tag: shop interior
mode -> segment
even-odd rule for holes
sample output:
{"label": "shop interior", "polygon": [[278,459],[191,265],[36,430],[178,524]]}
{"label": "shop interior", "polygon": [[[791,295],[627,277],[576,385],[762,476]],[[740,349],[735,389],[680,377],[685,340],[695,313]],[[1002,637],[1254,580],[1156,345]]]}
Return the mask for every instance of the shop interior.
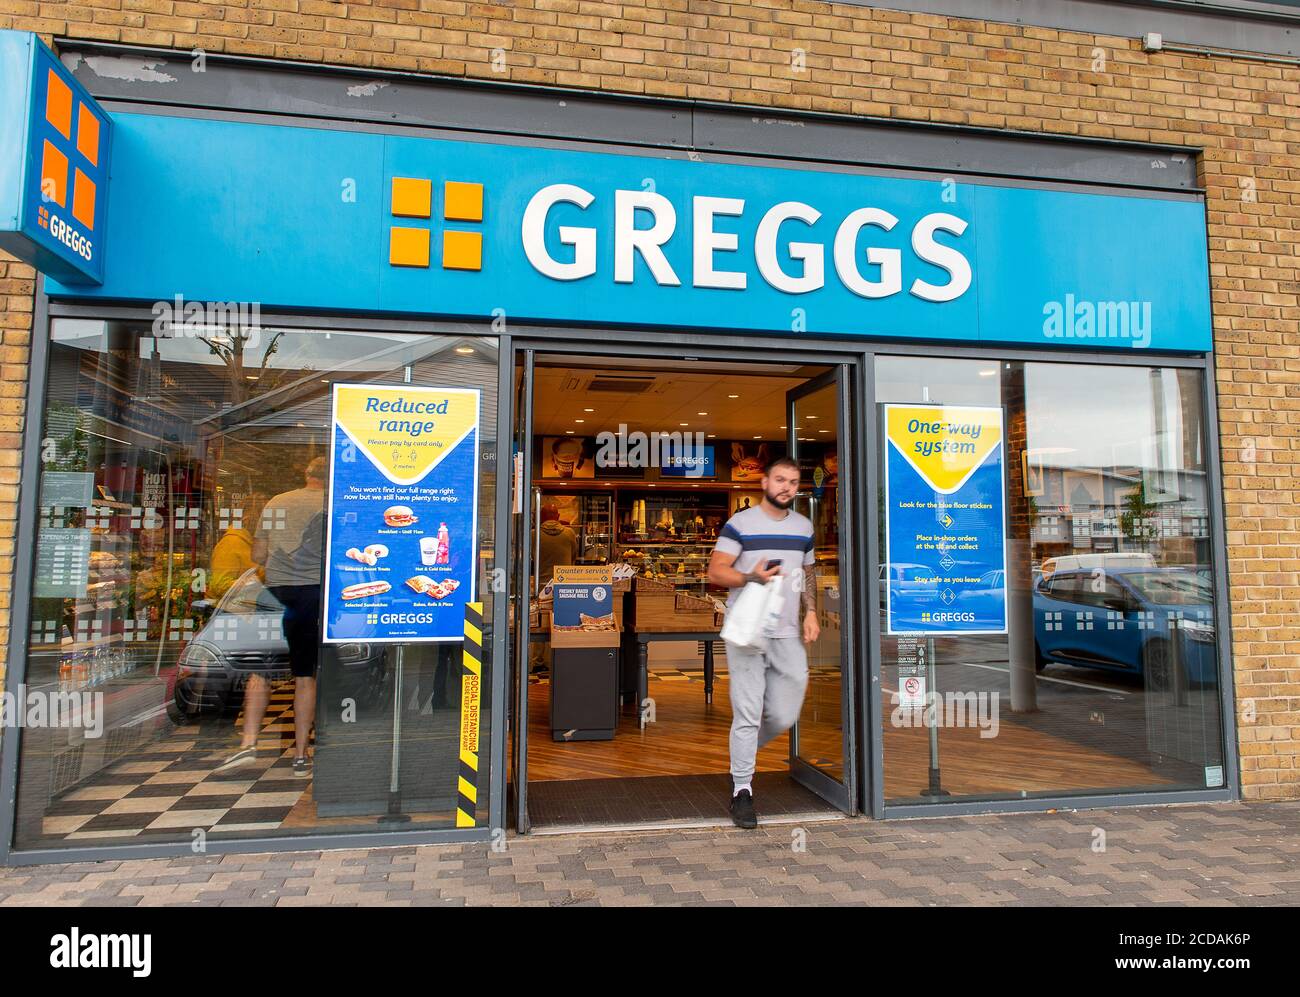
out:
{"label": "shop interior", "polygon": [[[731,514],[760,502],[763,467],[788,450],[787,397],[827,373],[827,368],[788,364],[538,357],[534,367],[530,512],[532,521],[527,759],[528,813],[534,827],[712,820],[725,816],[730,784],[728,739],[731,722],[725,644],[718,636],[727,590],[708,583],[707,565],[720,530]],[[838,589],[837,402],[834,384],[795,401],[797,458],[804,467],[804,488],[794,507],[815,520],[822,638],[810,650],[810,684],[799,726],[799,755],[837,780],[843,773]],[[575,652],[553,645],[551,583],[556,565],[614,565],[615,637],[595,672],[570,664]],[[836,810],[791,778],[790,736],[785,734],[759,751],[755,792],[767,816]],[[651,434],[675,435],[698,458],[695,468],[674,467],[668,441],[655,453]]]}

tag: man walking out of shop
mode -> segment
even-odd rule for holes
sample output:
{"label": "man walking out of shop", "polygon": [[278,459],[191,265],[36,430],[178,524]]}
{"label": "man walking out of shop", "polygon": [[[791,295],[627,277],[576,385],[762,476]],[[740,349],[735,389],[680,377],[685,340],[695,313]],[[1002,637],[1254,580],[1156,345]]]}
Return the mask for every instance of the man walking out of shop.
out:
{"label": "man walking out of shop", "polygon": [[808,679],[806,644],[814,643],[819,635],[815,596],[813,523],[791,508],[799,487],[800,470],[795,460],[782,457],[768,466],[762,479],[763,498],[758,506],[735,513],[722,528],[709,564],[708,581],[731,589],[727,604],[731,605],[748,582],[764,584],[779,573],[782,577],[785,599],[779,619],[759,647],[743,647],[727,641],[726,650],[733,721],[729,737],[733,794],[730,810],[737,827],[757,827],[752,785],[758,749],[791,727],[800,714]]}

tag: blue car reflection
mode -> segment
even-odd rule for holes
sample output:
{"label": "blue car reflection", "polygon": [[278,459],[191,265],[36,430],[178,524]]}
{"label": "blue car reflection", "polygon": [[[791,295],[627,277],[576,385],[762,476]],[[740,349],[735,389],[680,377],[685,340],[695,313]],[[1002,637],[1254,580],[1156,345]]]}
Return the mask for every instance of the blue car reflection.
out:
{"label": "blue car reflection", "polygon": [[1171,689],[1179,661],[1187,685],[1213,685],[1217,676],[1212,584],[1206,575],[1192,568],[1142,567],[1057,571],[1038,580],[1034,592],[1036,655],[1039,670],[1051,663],[1140,674],[1151,689]]}

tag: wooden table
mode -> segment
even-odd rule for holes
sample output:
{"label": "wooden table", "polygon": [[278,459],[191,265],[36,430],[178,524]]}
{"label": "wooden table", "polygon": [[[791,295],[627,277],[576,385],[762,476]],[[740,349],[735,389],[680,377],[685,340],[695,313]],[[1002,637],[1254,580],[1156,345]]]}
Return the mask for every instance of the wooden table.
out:
{"label": "wooden table", "polygon": [[721,638],[719,629],[688,631],[675,630],[646,626],[624,632],[623,645],[625,653],[635,653],[637,666],[636,687],[636,707],[640,716],[640,726],[645,727],[645,715],[642,708],[648,696],[648,646],[653,641],[681,641],[704,642],[705,704],[712,705],[715,670],[713,643]]}

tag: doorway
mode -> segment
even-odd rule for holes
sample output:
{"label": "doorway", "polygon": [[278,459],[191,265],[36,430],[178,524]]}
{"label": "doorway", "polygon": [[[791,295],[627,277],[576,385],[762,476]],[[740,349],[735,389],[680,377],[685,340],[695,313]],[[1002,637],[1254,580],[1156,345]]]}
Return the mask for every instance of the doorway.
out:
{"label": "doorway", "polygon": [[[517,352],[512,511],[512,685],[510,790],[518,831],[728,824],[730,706],[725,643],[719,637],[727,591],[707,581],[707,565],[720,529],[734,513],[761,503],[763,468],[786,455],[800,465],[800,488],[793,508],[813,522],[816,565],[814,601],[821,633],[808,647],[809,683],[797,724],[759,751],[753,787],[761,819],[772,821],[831,817],[856,811],[855,626],[852,593],[854,491],[848,442],[852,403],[850,364],[580,355],[551,347]],[[556,579],[574,577],[555,569],[572,565],[609,572],[611,606],[606,647],[569,650],[557,635]]]}

